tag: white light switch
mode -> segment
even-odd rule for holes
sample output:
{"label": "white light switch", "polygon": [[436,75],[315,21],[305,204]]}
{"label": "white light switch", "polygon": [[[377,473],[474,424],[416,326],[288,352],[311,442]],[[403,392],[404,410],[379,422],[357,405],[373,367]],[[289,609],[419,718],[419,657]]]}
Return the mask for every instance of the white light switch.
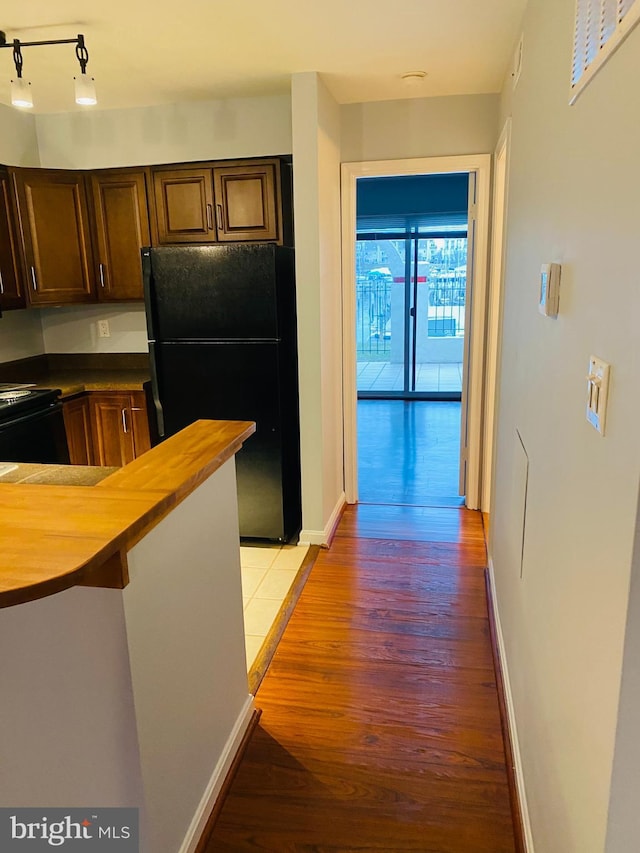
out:
{"label": "white light switch", "polygon": [[589,369],[587,377],[587,402],[586,415],[587,419],[597,431],[604,435],[608,393],[610,370],[610,365],[595,356],[590,356]]}

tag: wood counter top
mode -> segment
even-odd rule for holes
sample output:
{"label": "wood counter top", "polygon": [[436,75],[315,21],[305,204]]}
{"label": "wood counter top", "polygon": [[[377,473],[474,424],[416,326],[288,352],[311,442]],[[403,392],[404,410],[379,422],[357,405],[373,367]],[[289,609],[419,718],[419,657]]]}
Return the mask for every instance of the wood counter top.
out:
{"label": "wood counter top", "polygon": [[242,444],[255,430],[255,424],[241,421],[197,421],[94,486],[0,484],[0,607],[24,603],[79,585],[123,588],[128,582],[126,552],[168,513],[241,448]]}

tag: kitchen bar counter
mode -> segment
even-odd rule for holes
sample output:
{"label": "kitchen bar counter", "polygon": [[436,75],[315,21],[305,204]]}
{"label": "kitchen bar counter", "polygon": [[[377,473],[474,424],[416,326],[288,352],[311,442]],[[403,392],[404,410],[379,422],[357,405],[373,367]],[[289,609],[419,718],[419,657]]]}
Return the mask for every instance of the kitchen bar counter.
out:
{"label": "kitchen bar counter", "polygon": [[[0,482],[0,668],[0,803],[11,808],[121,807],[139,810],[140,853],[173,853],[198,849],[198,842],[238,752],[258,714],[247,685],[234,455],[256,428],[250,422],[198,421],[114,473],[93,468],[96,485],[58,485]],[[57,480],[62,466],[50,466]],[[31,477],[46,477],[46,472],[32,471]]]}
{"label": "kitchen bar counter", "polygon": [[[233,421],[198,421],[104,479],[98,474],[100,482],[93,486],[36,484],[31,482],[9,483],[11,472],[0,480],[0,608],[38,599],[76,585],[100,586],[123,589],[128,583],[127,551],[179,503],[239,450],[244,440],[256,430],[252,423]],[[69,483],[77,482],[75,466],[69,466]],[[52,466],[55,480],[61,483],[61,466]]]}

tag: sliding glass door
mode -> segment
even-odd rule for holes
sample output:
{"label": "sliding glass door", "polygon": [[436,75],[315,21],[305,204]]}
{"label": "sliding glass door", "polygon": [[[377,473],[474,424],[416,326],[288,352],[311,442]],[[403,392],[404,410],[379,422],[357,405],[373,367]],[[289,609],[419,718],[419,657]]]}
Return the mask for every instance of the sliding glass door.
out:
{"label": "sliding glass door", "polygon": [[460,399],[465,325],[467,242],[466,228],[422,229],[409,223],[403,231],[359,233],[356,246],[356,295],[358,383],[358,396],[363,398],[440,399]]}

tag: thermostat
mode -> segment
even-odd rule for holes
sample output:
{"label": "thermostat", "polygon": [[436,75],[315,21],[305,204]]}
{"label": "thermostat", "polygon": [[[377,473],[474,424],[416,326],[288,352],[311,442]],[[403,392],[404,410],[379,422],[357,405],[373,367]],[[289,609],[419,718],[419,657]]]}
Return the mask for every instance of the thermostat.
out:
{"label": "thermostat", "polygon": [[549,264],[543,264],[541,268],[539,309],[541,314],[551,317],[557,316],[559,307],[559,294],[561,265],[557,263],[551,263]]}

